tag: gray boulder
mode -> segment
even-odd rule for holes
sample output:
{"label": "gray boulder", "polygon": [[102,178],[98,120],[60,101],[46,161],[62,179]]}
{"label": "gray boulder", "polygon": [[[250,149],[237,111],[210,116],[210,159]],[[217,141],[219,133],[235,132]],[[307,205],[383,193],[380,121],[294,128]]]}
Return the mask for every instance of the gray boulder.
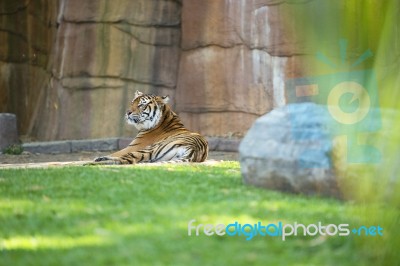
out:
{"label": "gray boulder", "polygon": [[16,115],[15,114],[5,113],[0,113],[0,152],[5,148],[13,144],[17,144],[18,142],[18,133],[17,128]]}
{"label": "gray boulder", "polygon": [[291,104],[274,110],[256,120],[239,146],[241,170],[245,183],[279,191],[336,197],[340,197],[339,191],[331,160],[332,143],[327,118],[326,108],[312,103],[304,103],[300,104]]}

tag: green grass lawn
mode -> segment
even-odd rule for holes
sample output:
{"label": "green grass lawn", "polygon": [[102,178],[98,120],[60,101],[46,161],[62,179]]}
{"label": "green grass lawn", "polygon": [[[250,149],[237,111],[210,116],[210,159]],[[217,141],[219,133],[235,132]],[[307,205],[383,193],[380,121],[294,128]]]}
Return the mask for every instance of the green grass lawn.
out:
{"label": "green grass lawn", "polygon": [[242,185],[239,162],[224,162],[212,166],[198,165],[173,165],[117,167],[73,167],[42,169],[16,169],[0,170],[0,264],[6,265],[237,265],[362,265],[374,258],[356,247],[355,236],[340,237],[334,236],[325,238],[307,236],[289,237],[283,242],[280,237],[258,236],[247,242],[244,236],[188,236],[188,221],[195,219],[195,224],[228,224],[237,221],[244,223],[269,222],[300,223],[360,223],[356,218],[351,216],[356,207],[352,204],[333,200],[284,194]]}

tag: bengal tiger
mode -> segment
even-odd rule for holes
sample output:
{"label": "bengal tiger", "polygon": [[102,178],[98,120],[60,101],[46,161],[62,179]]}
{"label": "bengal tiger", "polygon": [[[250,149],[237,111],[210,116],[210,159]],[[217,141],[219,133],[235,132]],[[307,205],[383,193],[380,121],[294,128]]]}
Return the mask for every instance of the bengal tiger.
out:
{"label": "bengal tiger", "polygon": [[127,147],[110,155],[96,158],[93,164],[134,164],[138,163],[169,162],[201,162],[205,161],[208,155],[208,143],[204,137],[197,133],[192,132],[185,128],[177,114],[173,112],[168,102],[170,96],[157,96],[136,91],[134,98],[130,103],[130,107],[125,114],[125,118],[128,124],[134,125],[139,131],[136,137]]}

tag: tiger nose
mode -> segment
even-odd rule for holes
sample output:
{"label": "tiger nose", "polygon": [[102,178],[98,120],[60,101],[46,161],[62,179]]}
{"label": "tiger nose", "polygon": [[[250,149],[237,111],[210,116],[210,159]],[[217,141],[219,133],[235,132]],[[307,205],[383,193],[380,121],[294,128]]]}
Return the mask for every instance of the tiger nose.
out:
{"label": "tiger nose", "polygon": [[129,115],[133,113],[129,110],[127,110],[126,114],[129,116]]}

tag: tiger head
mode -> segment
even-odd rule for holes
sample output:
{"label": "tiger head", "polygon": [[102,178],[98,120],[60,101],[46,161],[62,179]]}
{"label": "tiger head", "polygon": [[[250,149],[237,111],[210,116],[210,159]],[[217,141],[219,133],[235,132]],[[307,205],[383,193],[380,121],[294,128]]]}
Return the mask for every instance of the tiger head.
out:
{"label": "tiger head", "polygon": [[143,94],[142,92],[136,91],[134,98],[131,102],[130,107],[126,113],[126,119],[128,123],[133,125],[139,130],[148,130],[155,127],[159,123],[165,109],[164,106],[169,102],[169,96],[157,96],[150,94]]}

